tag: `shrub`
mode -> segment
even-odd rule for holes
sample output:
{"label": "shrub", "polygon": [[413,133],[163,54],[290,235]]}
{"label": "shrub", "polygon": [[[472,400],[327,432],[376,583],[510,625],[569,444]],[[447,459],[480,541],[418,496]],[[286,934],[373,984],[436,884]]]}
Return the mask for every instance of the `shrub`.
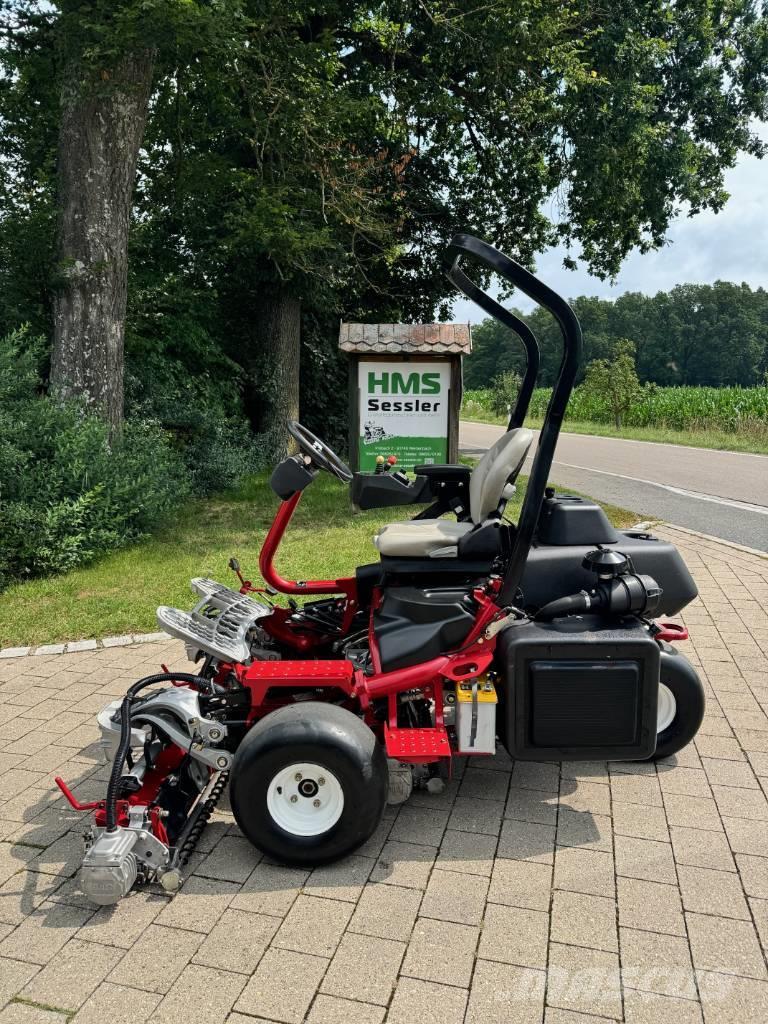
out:
{"label": "shrub", "polygon": [[602,405],[608,409],[616,429],[621,429],[623,420],[631,410],[641,399],[646,391],[653,389],[653,385],[642,385],[636,372],[634,343],[626,339],[621,339],[615,343],[610,359],[595,359],[588,364],[584,381],[581,387],[582,393],[598,407]]}
{"label": "shrub", "polygon": [[187,466],[192,490],[197,494],[202,495],[235,487],[246,476],[263,468],[270,461],[266,435],[254,436],[246,421],[232,417],[224,420],[212,413],[202,413],[187,437],[182,449],[182,456]]}
{"label": "shrub", "polygon": [[496,416],[508,416],[516,403],[522,380],[519,374],[513,370],[506,370],[493,379],[490,391],[490,409]]}
{"label": "shrub", "polygon": [[[222,359],[220,365],[205,368],[193,375],[181,361],[153,354],[133,363],[126,381],[126,404],[129,415],[157,422],[167,431],[187,468],[192,492],[202,495],[231,488],[239,484],[243,477],[264,468],[268,460],[266,436],[254,436],[242,411],[237,368]],[[227,387],[214,378],[217,371],[229,381]]]}
{"label": "shrub", "polygon": [[105,425],[76,402],[57,402],[43,394],[37,365],[42,347],[20,331],[0,340],[0,568],[0,589],[12,580],[69,570],[102,552],[136,540],[168,518],[189,493],[189,476],[183,460],[156,422],[129,420],[119,438],[110,444]]}

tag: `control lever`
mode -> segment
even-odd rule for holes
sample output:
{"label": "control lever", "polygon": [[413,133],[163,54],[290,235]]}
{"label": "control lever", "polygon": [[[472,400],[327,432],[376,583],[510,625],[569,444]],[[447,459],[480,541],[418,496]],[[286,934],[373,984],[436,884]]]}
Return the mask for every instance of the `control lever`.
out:
{"label": "control lever", "polygon": [[243,587],[247,586],[250,587],[250,581],[246,581],[242,575],[241,568],[239,561],[234,556],[229,558],[228,566],[237,576],[240,582]]}
{"label": "control lever", "polygon": [[251,581],[244,579],[238,559],[233,556],[229,559],[228,564],[229,568],[236,573],[241,585],[241,594],[254,593],[260,593],[268,595],[272,597],[276,596],[278,592],[274,588],[267,586],[263,588],[254,587]]}
{"label": "control lever", "polygon": [[65,797],[73,809],[81,812],[98,808],[103,806],[103,801],[96,801],[85,803],[79,802],[62,778],[56,775],[54,781]]}

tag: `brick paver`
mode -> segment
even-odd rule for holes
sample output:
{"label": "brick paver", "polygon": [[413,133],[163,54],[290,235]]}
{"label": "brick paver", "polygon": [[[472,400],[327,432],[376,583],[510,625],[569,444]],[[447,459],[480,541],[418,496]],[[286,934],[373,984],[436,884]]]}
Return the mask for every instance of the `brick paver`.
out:
{"label": "brick paver", "polygon": [[116,907],[97,910],[79,893],[76,876],[85,817],[74,814],[57,795],[52,776],[62,773],[83,800],[102,795],[106,774],[97,757],[94,712],[160,663],[187,668],[180,645],[162,638],[134,644],[70,645],[66,654],[11,652],[0,663],[0,1022],[208,1022],[444,1024],[587,1024],[598,1021],[754,1022],[768,1020],[768,559],[666,526],[656,531],[678,543],[699,585],[700,597],[682,616],[692,635],[683,647],[700,672],[708,693],[707,717],[695,742],[676,757],[659,764],[515,764],[504,754],[460,772],[442,795],[416,794],[404,808],[389,809],[377,834],[347,862],[310,872],[270,865],[241,838],[224,801],[200,842],[192,871],[178,895],[138,891]]}

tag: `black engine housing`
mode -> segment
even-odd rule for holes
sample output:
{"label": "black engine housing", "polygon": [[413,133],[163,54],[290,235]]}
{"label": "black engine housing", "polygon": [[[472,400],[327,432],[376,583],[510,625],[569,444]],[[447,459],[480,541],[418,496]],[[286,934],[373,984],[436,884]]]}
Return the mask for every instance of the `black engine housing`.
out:
{"label": "black engine housing", "polygon": [[474,624],[476,610],[471,597],[464,588],[440,588],[422,589],[410,587],[398,587],[385,591],[380,606],[374,613],[373,622],[383,671],[390,671],[429,660],[457,647],[463,642]]}

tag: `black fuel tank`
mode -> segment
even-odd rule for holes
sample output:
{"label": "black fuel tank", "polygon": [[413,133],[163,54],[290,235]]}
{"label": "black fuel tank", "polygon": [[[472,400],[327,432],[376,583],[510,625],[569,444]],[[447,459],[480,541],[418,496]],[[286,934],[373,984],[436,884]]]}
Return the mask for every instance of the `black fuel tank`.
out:
{"label": "black fuel tank", "polygon": [[[679,552],[673,544],[650,534],[630,531],[618,533],[618,540],[602,546],[618,550],[631,558],[636,573],[650,576],[664,589],[656,615],[675,615],[694,600],[699,592]],[[537,544],[530,549],[521,585],[523,592],[523,606],[539,608],[551,601],[595,586],[595,575],[582,567],[583,557],[596,546],[592,544],[557,545]]]}

